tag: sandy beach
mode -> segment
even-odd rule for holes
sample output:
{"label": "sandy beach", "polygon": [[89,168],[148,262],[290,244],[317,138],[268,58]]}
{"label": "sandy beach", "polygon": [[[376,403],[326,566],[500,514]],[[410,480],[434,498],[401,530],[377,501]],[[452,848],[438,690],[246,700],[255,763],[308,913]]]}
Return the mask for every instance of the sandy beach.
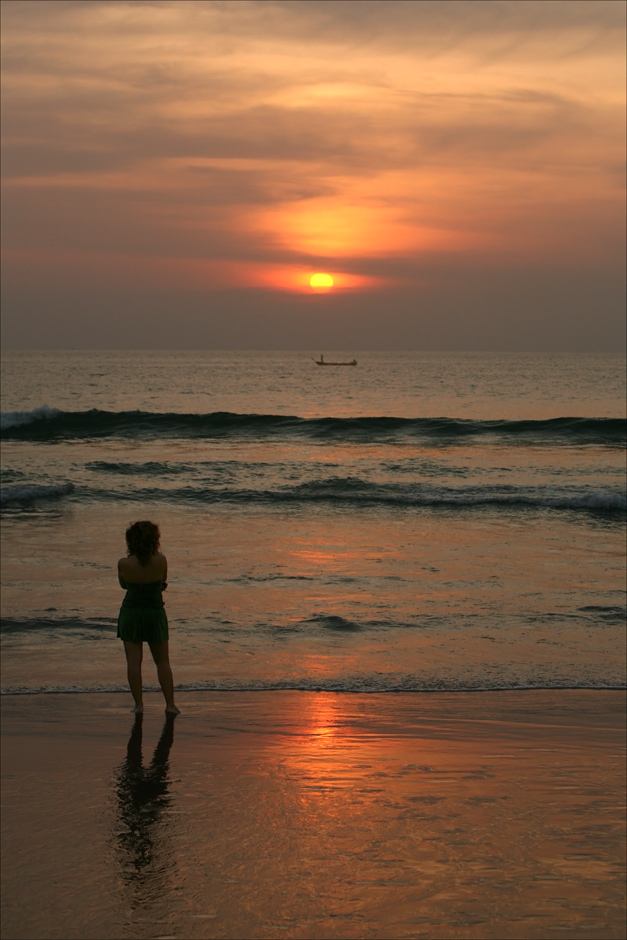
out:
{"label": "sandy beach", "polygon": [[126,694],[5,696],[3,702],[2,937],[12,938],[466,938],[623,937],[625,928],[624,788],[625,726],[624,693],[609,690],[373,695],[289,692],[247,693],[181,693],[182,716],[165,725],[160,699],[149,694],[144,722],[135,726]]}

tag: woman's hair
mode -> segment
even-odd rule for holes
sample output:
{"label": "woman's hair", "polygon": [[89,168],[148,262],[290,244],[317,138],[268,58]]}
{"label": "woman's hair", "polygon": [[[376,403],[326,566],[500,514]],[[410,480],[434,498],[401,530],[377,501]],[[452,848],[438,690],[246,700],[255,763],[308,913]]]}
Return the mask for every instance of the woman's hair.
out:
{"label": "woman's hair", "polygon": [[158,525],[149,521],[137,521],[129,526],[126,532],[126,540],[129,556],[134,555],[142,566],[146,566],[152,556],[158,552],[160,544],[160,531]]}

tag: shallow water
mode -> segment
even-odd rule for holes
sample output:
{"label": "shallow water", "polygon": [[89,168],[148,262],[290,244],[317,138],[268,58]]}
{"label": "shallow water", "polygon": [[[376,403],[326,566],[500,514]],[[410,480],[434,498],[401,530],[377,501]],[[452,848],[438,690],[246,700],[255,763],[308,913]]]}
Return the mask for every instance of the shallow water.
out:
{"label": "shallow water", "polygon": [[625,481],[624,357],[361,353],[357,368],[320,369],[306,353],[8,353],[3,361],[3,691],[124,689],[124,676],[114,627],[121,595],[114,575],[127,523],[139,517],[159,521],[170,569],[167,603],[176,682],[182,688],[294,688],[360,691],[542,687],[620,687],[625,685],[624,485]]}

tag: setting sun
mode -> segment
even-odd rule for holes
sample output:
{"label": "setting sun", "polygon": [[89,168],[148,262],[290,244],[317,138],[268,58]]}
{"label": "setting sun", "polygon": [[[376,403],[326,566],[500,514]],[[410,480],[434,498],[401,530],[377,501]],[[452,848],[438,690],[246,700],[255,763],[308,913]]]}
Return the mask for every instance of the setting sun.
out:
{"label": "setting sun", "polygon": [[310,286],[316,290],[328,290],[332,288],[334,284],[333,276],[325,273],[315,273],[310,279]]}

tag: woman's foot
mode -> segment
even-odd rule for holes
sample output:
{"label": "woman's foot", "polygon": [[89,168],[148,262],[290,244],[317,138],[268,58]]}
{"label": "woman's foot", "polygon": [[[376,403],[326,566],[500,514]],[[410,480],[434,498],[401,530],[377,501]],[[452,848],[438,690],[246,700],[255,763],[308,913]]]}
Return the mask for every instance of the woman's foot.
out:
{"label": "woman's foot", "polygon": [[136,705],[133,709],[133,713],[137,716],[139,716],[143,715],[144,711],[143,705]]}
{"label": "woman's foot", "polygon": [[180,714],[180,710],[173,704],[171,705],[166,706],[165,713],[168,715],[178,715]]}

